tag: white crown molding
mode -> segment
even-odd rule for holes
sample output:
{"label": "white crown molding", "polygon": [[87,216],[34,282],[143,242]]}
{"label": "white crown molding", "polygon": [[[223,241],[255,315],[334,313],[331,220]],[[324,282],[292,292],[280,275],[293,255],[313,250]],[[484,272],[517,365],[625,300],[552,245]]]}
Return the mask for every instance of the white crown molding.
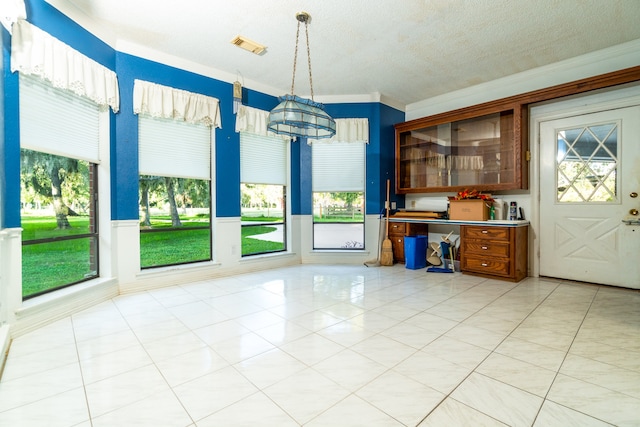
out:
{"label": "white crown molding", "polygon": [[110,29],[103,26],[94,21],[73,5],[66,0],[44,0],[59,11],[107,44],[113,48],[114,48],[117,41],[117,34]]}
{"label": "white crown molding", "polygon": [[529,70],[502,78],[438,96],[407,105],[406,111],[407,115],[406,119],[411,120],[511,96],[602,74],[634,66],[640,65],[640,39],[632,41],[548,65]]}
{"label": "white crown molding", "polygon": [[401,111],[405,111],[405,105],[389,97],[384,96],[378,92],[367,94],[336,95],[314,96],[314,100],[321,103],[326,104],[349,103],[381,103]]}
{"label": "white crown molding", "polygon": [[[147,47],[127,41],[122,40],[118,40],[116,44],[115,49],[119,52],[156,62],[173,67],[225,82],[232,83],[238,79],[237,74],[224,71],[213,68]],[[282,95],[278,89],[249,79],[244,79],[244,87],[274,96]]]}
{"label": "white crown molding", "polygon": [[[210,67],[134,43],[118,38],[117,34],[94,21],[66,0],[44,0],[49,4],[107,44],[116,51],[145,59],[221,81],[231,83],[237,80],[237,74],[220,70]],[[395,100],[376,93],[371,94],[349,95],[332,95],[315,97],[316,101],[328,104],[335,103],[360,103],[379,102],[401,111],[405,111],[405,105]],[[253,90],[276,97],[285,95],[280,89],[252,80],[244,79],[243,84],[245,88]]]}

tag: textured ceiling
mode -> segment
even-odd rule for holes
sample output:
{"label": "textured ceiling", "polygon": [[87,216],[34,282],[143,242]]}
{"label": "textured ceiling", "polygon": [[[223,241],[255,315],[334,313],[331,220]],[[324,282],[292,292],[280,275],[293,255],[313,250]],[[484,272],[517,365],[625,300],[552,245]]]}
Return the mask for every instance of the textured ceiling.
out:
{"label": "textured ceiling", "polygon": [[[243,78],[245,86],[260,85],[260,90],[276,95],[290,93],[297,12],[306,10],[312,17],[309,29],[314,91],[316,96],[379,94],[404,105],[640,38],[640,0],[248,0],[47,0],[119,50],[147,57],[153,56],[149,49],[202,69],[210,69]],[[309,95],[307,57],[304,49],[299,52],[295,94]],[[229,43],[238,34],[267,46],[266,52],[259,57]],[[304,43],[303,29],[300,42]]]}

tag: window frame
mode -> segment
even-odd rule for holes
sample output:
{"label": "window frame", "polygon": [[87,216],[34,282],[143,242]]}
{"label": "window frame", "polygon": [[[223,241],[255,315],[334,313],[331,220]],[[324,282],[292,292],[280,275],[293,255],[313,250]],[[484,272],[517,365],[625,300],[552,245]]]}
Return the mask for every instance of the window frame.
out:
{"label": "window frame", "polygon": [[[24,295],[23,289],[23,301],[33,298],[58,290],[62,289],[100,277],[100,240],[99,227],[100,219],[98,202],[99,198],[98,168],[98,164],[94,163],[88,162],[89,186],[89,233],[83,233],[25,240],[24,235],[21,244],[22,248],[37,245],[43,245],[60,242],[65,242],[77,240],[89,239],[89,256],[90,266],[95,266],[95,268],[89,270],[91,274],[87,275],[82,279],[70,282],[27,295]],[[24,268],[24,260],[22,265]]]}
{"label": "window frame", "polygon": [[100,248],[106,238],[100,235],[100,222],[104,221],[104,212],[100,216],[100,210],[110,208],[109,201],[99,204],[100,198],[109,199],[110,193],[108,185],[109,177],[109,149],[107,144],[109,133],[109,115],[108,108],[68,90],[57,88],[50,82],[28,74],[19,73],[19,91],[20,95],[19,112],[21,122],[20,133],[20,149],[32,151],[87,162],[89,166],[88,172],[90,213],[90,232],[49,238],[25,240],[23,232],[21,246],[25,247],[84,239],[89,239],[89,261],[91,266],[90,273],[79,280],[75,280],[37,292],[25,295],[23,286],[23,301],[101,277],[102,252]]}
{"label": "window frame", "polygon": [[[282,210],[282,222],[261,222],[257,224],[241,223],[241,255],[243,258],[252,256],[268,254],[282,252],[286,252],[288,248],[287,240],[287,211],[288,207],[287,202],[287,186],[278,184],[264,184],[269,185],[282,187],[282,201],[283,205]],[[245,253],[245,248],[243,244],[244,238],[242,235],[242,230],[249,229],[253,227],[274,226],[278,226],[278,225],[282,226],[282,237],[283,235],[282,249],[269,250],[260,252]],[[242,200],[242,184],[259,185],[261,184],[246,183],[241,182],[241,202]],[[241,218],[242,216],[242,206],[241,208]]]}
{"label": "window frame", "polygon": [[[290,187],[290,141],[279,136],[261,135],[253,132],[239,131],[240,147],[240,177],[241,195],[240,200],[242,204],[242,184],[282,186],[282,222],[253,224],[241,224],[241,253],[243,258],[268,254],[287,252],[289,247],[288,222],[289,213],[288,194]],[[242,235],[242,229],[269,225],[282,225],[283,240],[281,249],[250,253],[245,253]],[[279,144],[283,144],[283,148],[278,155]],[[242,206],[241,207],[241,219],[242,217]]]}
{"label": "window frame", "polygon": [[[139,195],[141,190],[140,180],[144,176],[152,176],[160,178],[188,179],[208,182],[208,212],[209,222],[208,226],[196,227],[164,227],[157,229],[144,229],[140,226],[139,233],[140,248],[139,261],[141,270],[180,265],[184,265],[212,261],[214,254],[214,232],[213,221],[214,217],[213,188],[214,184],[213,175],[213,163],[215,139],[214,128],[202,123],[190,123],[174,119],[153,117],[145,113],[139,113],[138,118],[138,128],[147,130],[139,133],[139,164],[145,165],[138,170],[138,179]],[[143,265],[143,235],[151,233],[160,233],[187,232],[208,229],[208,254],[206,258],[159,264]],[[189,147],[186,151],[182,149],[176,161],[183,165],[188,165],[191,157],[197,161],[203,158],[206,161],[194,168],[178,168],[171,162],[166,162],[154,152],[150,155],[156,160],[160,159],[160,163],[154,164],[143,158],[145,152],[151,153],[156,147],[155,140],[145,140],[147,134],[151,137],[158,134],[157,130],[169,130],[164,134],[160,132],[161,138],[170,138],[175,135],[186,133],[189,137],[198,138],[203,137],[206,131],[206,150],[203,151],[204,140],[181,140],[181,142],[188,141],[195,141],[195,147]],[[163,153],[169,156],[176,147],[183,148],[189,143],[176,144],[174,141],[164,140],[159,144]],[[154,123],[160,124],[160,128],[152,129]],[[189,173],[180,173],[178,169],[189,170]],[[152,171],[153,175],[148,174],[146,169]],[[194,126],[189,131],[188,126]],[[169,173],[163,175],[163,170]],[[142,202],[140,197],[139,209]],[[208,176],[204,177],[205,171]],[[201,131],[202,135],[198,136]]]}
{"label": "window frame", "polygon": [[[362,141],[347,142],[335,141],[326,143],[314,141],[312,145],[312,194],[312,249],[319,251],[352,250],[359,251],[365,250],[366,244],[366,142]],[[316,194],[323,193],[362,193],[362,221],[334,221],[316,221]],[[352,224],[360,224],[362,242],[361,246],[356,245],[358,241],[344,241],[341,246],[320,246],[317,238],[319,234],[317,229],[320,225],[324,226],[333,224],[337,227]],[[340,146],[346,149],[355,147],[355,144],[361,144],[362,150],[362,159],[357,159],[353,162],[349,162],[349,156],[343,154],[334,156],[330,159],[325,155],[321,158],[317,153],[314,157],[314,152],[318,153],[318,146],[330,150]],[[361,188],[357,188],[360,184],[353,182],[358,179],[355,175],[351,174],[345,183],[332,178],[327,181],[331,184],[319,183],[319,179],[328,174],[340,176],[340,168],[352,170],[352,166],[360,168],[362,173],[361,181]]]}

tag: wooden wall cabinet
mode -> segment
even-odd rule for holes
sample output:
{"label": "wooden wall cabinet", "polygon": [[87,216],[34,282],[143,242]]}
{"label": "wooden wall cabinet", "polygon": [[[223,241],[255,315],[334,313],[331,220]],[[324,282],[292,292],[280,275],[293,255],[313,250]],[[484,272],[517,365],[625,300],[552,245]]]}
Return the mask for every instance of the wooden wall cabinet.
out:
{"label": "wooden wall cabinet", "polygon": [[396,192],[400,194],[460,191],[470,187],[482,191],[524,189],[528,187],[528,163],[527,108],[521,104],[497,104],[463,109],[402,123],[396,125]]}

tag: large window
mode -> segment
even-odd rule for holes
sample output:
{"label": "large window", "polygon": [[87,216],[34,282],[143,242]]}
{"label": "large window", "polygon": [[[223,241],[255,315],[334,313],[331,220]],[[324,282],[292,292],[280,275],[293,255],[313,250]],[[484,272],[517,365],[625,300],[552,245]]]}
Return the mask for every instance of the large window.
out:
{"label": "large window", "polygon": [[67,91],[55,88],[42,80],[20,74],[21,163],[21,224],[23,229],[22,266],[22,292],[25,299],[99,276],[97,194],[98,182],[100,111],[96,104]]}
{"label": "large window", "polygon": [[220,127],[219,100],[207,96],[135,79],[133,93],[134,113],[139,115],[139,127],[138,142],[139,146],[140,232],[140,246],[141,268],[145,268],[212,260],[212,230],[211,226],[212,206],[211,185],[212,167],[213,127]]}
{"label": "large window", "polygon": [[210,176],[211,152],[211,128],[205,125],[186,123],[170,119],[155,118],[140,114],[139,119],[140,174],[139,182],[140,196],[140,258],[141,268],[146,268],[206,261],[212,259],[211,194]]}
{"label": "large window", "polygon": [[22,149],[21,154],[21,223],[23,230],[22,268],[23,298],[28,298],[73,284],[97,277],[99,272],[97,213],[96,206],[97,194],[96,165],[86,161],[30,150]]}
{"label": "large window", "polygon": [[279,185],[251,184],[241,183],[241,190],[242,256],[282,251],[286,250],[285,229],[285,201],[286,187]]}
{"label": "large window", "polygon": [[289,143],[281,138],[273,136],[260,136],[252,133],[240,132],[241,154],[241,212],[242,252],[243,256],[277,252],[286,250],[286,194],[288,148]]}
{"label": "large window", "polygon": [[364,249],[364,193],[365,171],[365,142],[331,142],[325,143],[318,141],[312,143],[313,225],[313,249]]}

